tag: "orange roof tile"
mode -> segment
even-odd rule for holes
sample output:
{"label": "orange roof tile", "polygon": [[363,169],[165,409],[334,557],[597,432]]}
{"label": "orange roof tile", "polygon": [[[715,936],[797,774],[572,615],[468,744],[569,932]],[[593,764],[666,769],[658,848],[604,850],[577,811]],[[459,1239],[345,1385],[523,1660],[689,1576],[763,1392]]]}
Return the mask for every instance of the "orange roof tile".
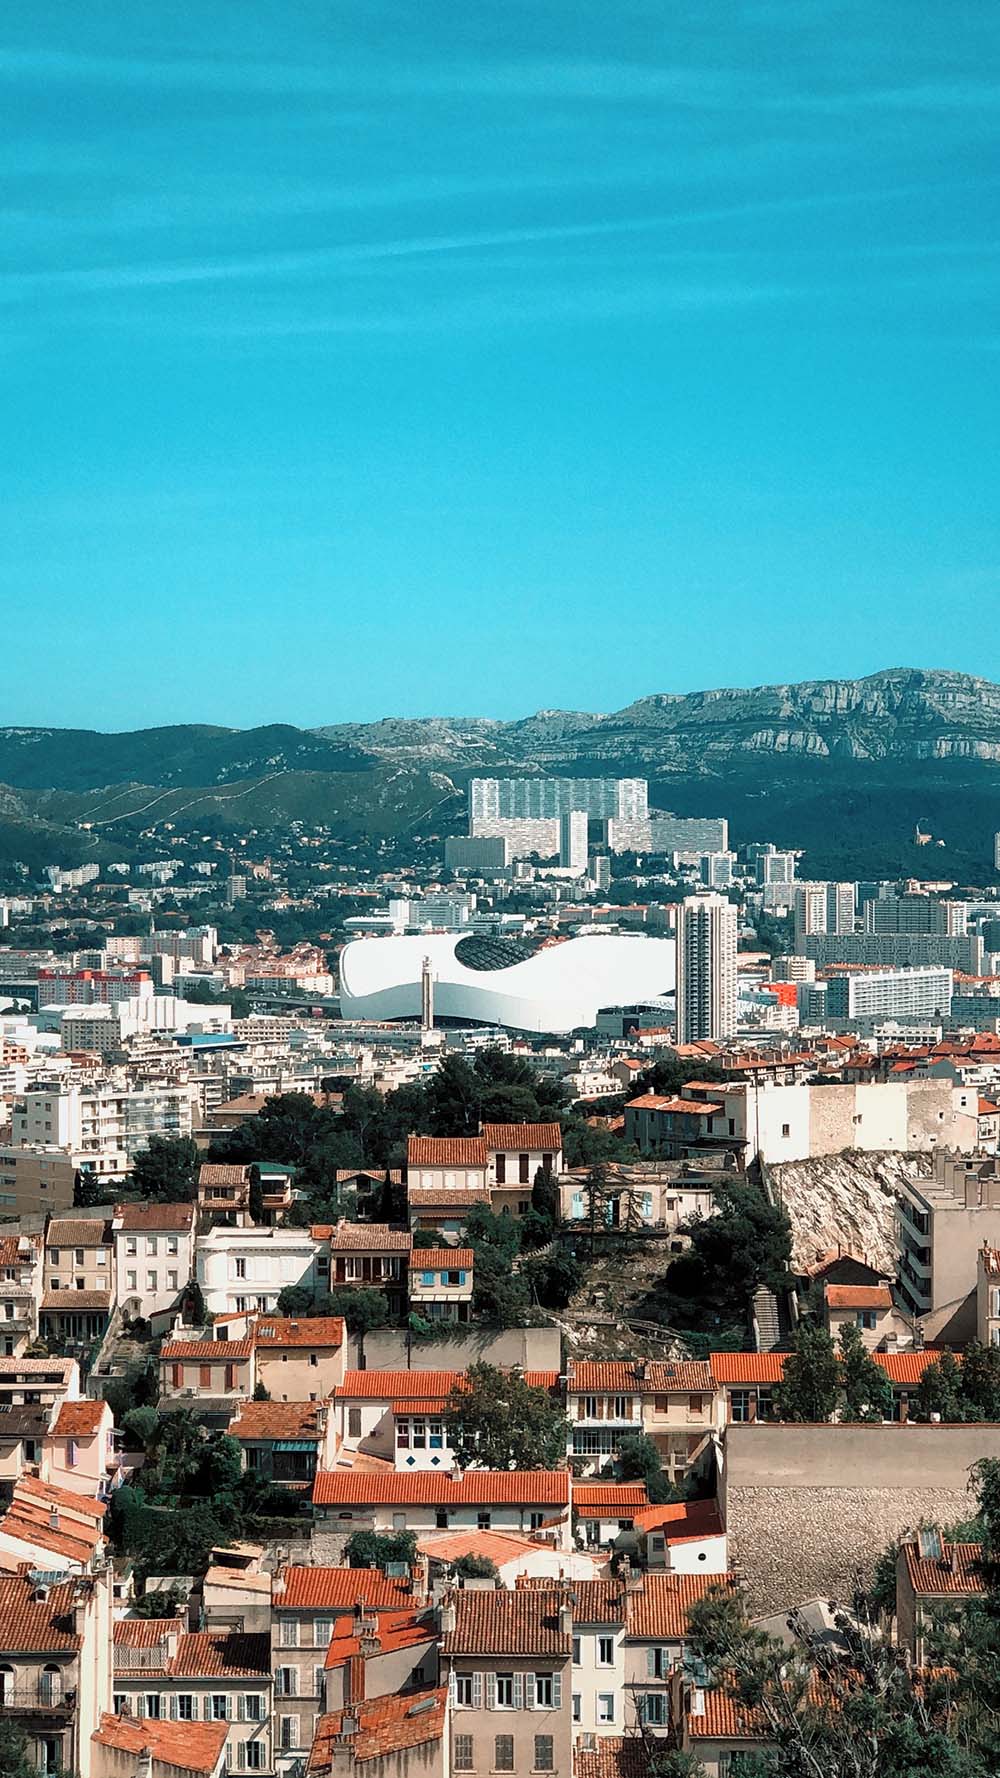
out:
{"label": "orange roof tile", "polygon": [[483,1123],[482,1135],[488,1150],[510,1152],[514,1151],[557,1152],[562,1148],[563,1137],[560,1124],[554,1121],[543,1123]]}
{"label": "orange roof tile", "polygon": [[449,1137],[441,1138],[410,1135],[407,1142],[407,1167],[446,1167],[485,1168],[488,1160],[486,1143],[483,1137]]}
{"label": "orange roof tile", "polygon": [[918,1544],[907,1541],[902,1546],[908,1577],[915,1593],[932,1596],[960,1594],[970,1596],[982,1595],[988,1589],[982,1571],[982,1544],[953,1544],[942,1540],[942,1559],[921,1558]]}
{"label": "orange roof tile", "polygon": [[662,1531],[668,1542],[683,1541],[694,1538],[721,1535],[723,1528],[718,1506],[715,1500],[694,1500],[651,1507],[636,1515],[635,1526],[645,1532]]}
{"label": "orange roof tile", "polygon": [[690,1393],[710,1392],[713,1386],[711,1368],[706,1361],[653,1361],[644,1365],[635,1361],[580,1362],[575,1365],[567,1388],[574,1393],[668,1393],[675,1391]]}
{"label": "orange roof tile", "polygon": [[649,1758],[643,1736],[633,1735],[629,1737],[601,1737],[596,1747],[589,1749],[578,1747],[574,1750],[574,1778],[646,1778],[649,1768]]}
{"label": "orange roof tile", "polygon": [[320,1434],[318,1420],[320,1403],[303,1402],[247,1401],[242,1404],[238,1414],[230,1421],[227,1430],[230,1437],[246,1442],[276,1440],[319,1440]]}
{"label": "orange roof tile", "polygon": [[410,1186],[408,1190],[408,1203],[411,1211],[430,1210],[440,1210],[450,1208],[472,1208],[480,1204],[488,1207],[491,1201],[489,1191],[484,1187],[466,1187],[414,1188]]}
{"label": "orange roof tile", "polygon": [[361,1504],[456,1506],[478,1504],[544,1505],[565,1506],[569,1501],[569,1471],[500,1471],[470,1470],[463,1473],[320,1471],[316,1476],[312,1500],[318,1506],[342,1506]]}
{"label": "orange roof tile", "polygon": [[41,1311],[71,1313],[84,1309],[106,1310],[110,1308],[111,1298],[110,1291],[61,1288],[44,1291],[40,1305]]}
{"label": "orange roof tile", "polygon": [[612,1483],[592,1483],[576,1482],[573,1488],[573,1507],[579,1512],[585,1509],[598,1510],[604,1508],[612,1509],[616,1515],[620,1507],[640,1510],[649,1506],[649,1498],[645,1484],[638,1482]]}
{"label": "orange roof tile", "polygon": [[474,1250],[470,1248],[414,1248],[411,1258],[411,1277],[423,1269],[446,1270],[459,1269],[472,1270],[474,1265]]}
{"label": "orange roof tile", "polygon": [[337,1349],[344,1344],[345,1328],[343,1318],[338,1316],[318,1317],[282,1317],[263,1314],[255,1320],[251,1336],[258,1350],[267,1349],[326,1347]]}
{"label": "orange roof tile", "polygon": [[273,1594],[274,1609],[310,1609],[351,1612],[359,1600],[373,1608],[400,1607],[411,1597],[407,1580],[386,1577],[380,1570],[359,1568],[288,1566],[281,1571],[285,1590]]}
{"label": "orange roof tile", "polygon": [[172,1618],[125,1618],[116,1620],[113,1625],[113,1643],[117,1646],[133,1648],[156,1648],[171,1634],[185,1634],[187,1626],[186,1615],[179,1615]]}
{"label": "orange roof tile", "polygon": [[115,1223],[120,1223],[122,1232],[167,1231],[174,1232],[185,1232],[193,1225],[196,1209],[194,1201],[177,1203],[121,1204],[115,1207],[114,1214]]}
{"label": "orange roof tile", "polygon": [[457,1655],[567,1657],[571,1652],[572,1632],[559,1630],[560,1593],[555,1582],[552,1589],[538,1590],[460,1591],[455,1600],[456,1628],[443,1636],[440,1648],[443,1655]]}
{"label": "orange roof tile", "polygon": [[0,1623],[2,1627],[2,1647],[5,1654],[43,1654],[51,1652],[73,1653],[81,1647],[81,1637],[74,1632],[72,1604],[78,1582],[69,1582],[52,1587],[44,1600],[36,1597],[33,1586],[27,1575],[0,1575]]}
{"label": "orange roof tile", "polygon": [[204,1190],[220,1186],[249,1186],[250,1174],[250,1165],[235,1164],[203,1163],[199,1169],[199,1190]]}
{"label": "orange roof tile", "polygon": [[[444,1687],[431,1691],[381,1697],[355,1705],[351,1714],[358,1725],[350,1737],[353,1759],[359,1762],[385,1757],[443,1738],[447,1693]],[[307,1769],[309,1773],[320,1773],[332,1769],[338,1738],[343,1731],[345,1712],[341,1711],[319,1717]]]}
{"label": "orange roof tile", "polygon": [[204,1630],[185,1634],[180,1640],[177,1653],[170,1665],[170,1677],[231,1677],[268,1678],[271,1672],[270,1639],[269,1634],[251,1634],[223,1631]]}
{"label": "orange roof tile", "polygon": [[186,1341],[182,1340],[168,1341],[161,1348],[160,1361],[211,1363],[220,1364],[247,1361],[252,1355],[255,1346],[252,1336],[236,1340],[208,1340]]}
{"label": "orange roof tile", "polygon": [[412,1246],[412,1235],[408,1229],[395,1228],[387,1224],[362,1224],[342,1220],[330,1231],[331,1252],[339,1253],[368,1252],[409,1252]]}
{"label": "orange roof tile", "polygon": [[824,1287],[824,1297],[828,1307],[836,1309],[866,1309],[887,1310],[892,1307],[891,1293],[887,1285],[862,1285],[828,1284]]}
{"label": "orange roof tile", "polygon": [[107,1511],[106,1503],[88,1495],[48,1483],[31,1474],[24,1474],[15,1483],[13,1497],[15,1504],[29,1499],[48,1509],[54,1507],[70,1516],[92,1520],[98,1523],[103,1519]]}
{"label": "orange roof tile", "polygon": [[643,1578],[642,1590],[630,1595],[627,1635],[630,1639],[682,1640],[686,1634],[688,1610],[712,1588],[728,1585],[728,1577],[695,1574],[653,1573],[647,1572]]}
{"label": "orange roof tile", "polygon": [[106,1416],[111,1424],[110,1412],[105,1401],[97,1400],[63,1401],[51,1431],[57,1436],[80,1438],[94,1435],[99,1431]]}
{"label": "orange roof tile", "polygon": [[779,1382],[783,1376],[786,1355],[774,1352],[762,1353],[710,1353],[709,1363],[712,1377],[718,1384],[745,1385]]}
{"label": "orange roof tile", "polygon": [[50,1221],[46,1234],[46,1247],[55,1250],[73,1247],[100,1247],[108,1244],[108,1225],[104,1217],[86,1219],[76,1218],[54,1219]]}
{"label": "orange roof tile", "polygon": [[[900,1352],[892,1353],[876,1352],[872,1354],[873,1360],[884,1369],[892,1382],[902,1384],[918,1385],[926,1368],[941,1358],[941,1351],[925,1350],[917,1352]],[[961,1355],[955,1355],[959,1362]]]}
{"label": "orange roof tile", "polygon": [[198,1774],[215,1773],[228,1733],[228,1723],[181,1721],[117,1716],[102,1714],[99,1728],[92,1733],[92,1741],[136,1757],[148,1748],[156,1760]]}

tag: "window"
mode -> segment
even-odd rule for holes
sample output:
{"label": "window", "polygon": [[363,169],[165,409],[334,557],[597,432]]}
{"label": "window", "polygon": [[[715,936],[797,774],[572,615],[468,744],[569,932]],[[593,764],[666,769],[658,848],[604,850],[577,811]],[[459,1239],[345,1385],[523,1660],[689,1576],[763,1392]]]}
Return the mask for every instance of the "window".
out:
{"label": "window", "polygon": [[191,1694],[181,1694],[176,1699],[176,1712],[178,1720],[189,1721],[194,1720],[194,1700]]}
{"label": "window", "polygon": [[176,1291],[179,1286],[179,1273],[175,1269],[167,1272],[167,1288],[172,1291]]}
{"label": "window", "polygon": [[468,1734],[459,1734],[454,1737],[452,1766],[454,1771],[461,1772],[469,1772],[474,1770],[474,1741],[472,1736]]}
{"label": "window", "polygon": [[161,1694],[147,1694],[145,1697],[145,1713],[148,1718],[157,1719],[161,1716]]}
{"label": "window", "polygon": [[360,1407],[349,1407],[348,1412],[348,1437],[360,1437],[362,1433],[362,1412]]}
{"label": "window", "polygon": [[245,1280],[247,1276],[246,1261],[245,1257],[236,1257],[234,1261],[234,1274],[237,1280]]}
{"label": "window", "polygon": [[147,1271],[147,1291],[156,1292],[158,1288],[158,1275],[156,1271]]}
{"label": "window", "polygon": [[730,1418],[733,1423],[747,1423],[751,1417],[751,1394],[749,1390],[732,1390],[730,1398]]}
{"label": "window", "polygon": [[83,1248],[78,1248],[74,1250],[74,1263],[79,1266],[83,1266],[85,1263],[85,1254]]}
{"label": "window", "polygon": [[615,1698],[613,1692],[604,1694],[597,1694],[597,1721],[601,1724],[613,1724],[615,1719],[614,1709],[615,1705]]}
{"label": "window", "polygon": [[449,1516],[447,1508],[435,1508],[435,1529],[447,1529],[449,1526]]}
{"label": "window", "polygon": [[168,1256],[177,1256],[179,1251],[178,1241],[178,1237],[174,1235],[168,1235],[166,1241],[166,1249]]}
{"label": "window", "polygon": [[691,1394],[689,1398],[688,1408],[691,1415],[701,1415],[703,1412],[703,1398],[701,1394]]}
{"label": "window", "polygon": [[550,1673],[540,1673],[534,1675],[535,1707],[539,1709],[550,1709],[554,1707],[554,1675]]}
{"label": "window", "polygon": [[285,1715],[279,1718],[279,1746],[282,1751],[286,1751],[297,1748],[299,1741],[299,1716],[294,1716]]}
{"label": "window", "polygon": [[252,1771],[263,1771],[265,1767],[265,1744],[260,1741],[248,1741],[240,1744],[239,1751],[245,1769]]}
{"label": "window", "polygon": [[641,1719],[644,1723],[654,1726],[665,1726],[667,1718],[665,1693],[652,1692],[642,1695],[640,1700],[641,1712]]}
{"label": "window", "polygon": [[506,1184],[506,1156],[503,1152],[498,1152],[495,1157],[495,1166],[496,1184],[501,1185]]}
{"label": "window", "polygon": [[228,1721],[228,1697],[224,1694],[212,1694],[210,1700],[210,1719],[214,1721]]}
{"label": "window", "polygon": [[126,1237],[125,1246],[125,1252],[127,1257],[135,1257],[137,1254],[137,1240],[135,1236]]}
{"label": "window", "polygon": [[478,1513],[477,1518],[477,1525],[479,1530],[490,1530],[492,1521],[490,1510],[483,1510]]}
{"label": "window", "polygon": [[514,1762],[514,1739],[512,1735],[499,1735],[495,1737],[494,1762],[494,1770],[500,1772],[511,1772],[515,1771]]}
{"label": "window", "polygon": [[535,1735],[534,1740],[534,1770],[540,1772],[551,1772],[554,1768],[554,1744],[552,1735]]}
{"label": "window", "polygon": [[622,1395],[618,1395],[613,1398],[613,1418],[617,1420],[624,1420],[630,1418],[631,1406],[631,1398]]}
{"label": "window", "polygon": [[573,1692],[571,1701],[572,1705],[572,1719],[574,1723],[579,1723],[582,1719],[582,1694]]}
{"label": "window", "polygon": [[425,1270],[421,1272],[421,1282],[423,1287],[430,1288],[434,1286],[435,1280],[435,1274],[433,1271]]}
{"label": "window", "polygon": [[647,1678],[666,1679],[670,1671],[670,1653],[669,1648],[662,1646],[647,1649]]}
{"label": "window", "polygon": [[325,1647],[329,1645],[332,1636],[333,1622],[332,1618],[317,1618],[315,1624],[315,1647]]}
{"label": "window", "polygon": [[610,1666],[614,1664],[614,1639],[609,1636],[599,1636],[597,1646],[597,1664],[603,1666]]}
{"label": "window", "polygon": [[790,1123],[783,1123],[781,1127],[781,1134],[784,1139],[790,1137]]}
{"label": "window", "polygon": [[156,1256],[158,1249],[157,1240],[155,1236],[147,1236],[147,1256]]}
{"label": "window", "polygon": [[264,1698],[259,1694],[252,1693],[243,1695],[243,1719],[252,1722],[264,1722]]}
{"label": "window", "polygon": [[457,1674],[455,1678],[455,1702],[458,1707],[470,1708],[475,1706],[477,1699],[477,1689],[480,1695],[481,1704],[481,1676],[472,1674]]}
{"label": "window", "polygon": [[280,1630],[280,1647],[299,1647],[299,1628],[297,1620],[290,1618],[282,1618]]}
{"label": "window", "polygon": [[597,1403],[597,1397],[593,1395],[588,1395],[583,1397],[582,1408],[582,1417],[588,1419],[596,1419],[598,1414]]}
{"label": "window", "polygon": [[572,1661],[574,1665],[581,1665],[581,1639],[579,1635],[574,1635],[572,1639]]}
{"label": "window", "polygon": [[202,1388],[210,1388],[212,1379],[211,1372],[211,1365],[204,1364],[199,1367],[199,1386]]}
{"label": "window", "polygon": [[495,1680],[495,1707],[499,1709],[514,1709],[514,1674],[497,1674]]}
{"label": "window", "polygon": [[857,1312],[857,1323],[860,1329],[872,1331],[877,1328],[877,1312],[873,1309],[864,1309]]}

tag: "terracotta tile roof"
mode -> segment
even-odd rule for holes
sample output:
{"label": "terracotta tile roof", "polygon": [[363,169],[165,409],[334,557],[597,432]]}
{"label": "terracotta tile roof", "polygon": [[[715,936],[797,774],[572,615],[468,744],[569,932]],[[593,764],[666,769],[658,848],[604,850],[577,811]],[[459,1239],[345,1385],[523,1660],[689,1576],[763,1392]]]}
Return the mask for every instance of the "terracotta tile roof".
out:
{"label": "terracotta tile roof", "polygon": [[72,1606],[77,1583],[68,1582],[52,1587],[44,1600],[33,1597],[33,1587],[27,1575],[0,1575],[0,1623],[2,1627],[2,1650],[5,1655],[58,1652],[73,1653],[81,1647],[81,1637],[74,1632]]}
{"label": "terracotta tile roof", "polygon": [[887,1310],[892,1307],[891,1293],[887,1285],[861,1285],[827,1284],[824,1288],[825,1300],[829,1308],[850,1309],[868,1309]]}
{"label": "terracotta tile roof", "polygon": [[578,1747],[574,1750],[574,1778],[646,1778],[649,1768],[649,1761],[643,1737],[639,1734],[628,1737],[601,1737],[594,1749],[585,1749]]}
{"label": "terracotta tile roof", "polygon": [[408,1204],[411,1211],[430,1210],[440,1210],[448,1208],[472,1208],[480,1204],[488,1207],[491,1201],[489,1192],[485,1187],[419,1188],[408,1187]]}
{"label": "terracotta tile roof", "polygon": [[36,1240],[31,1240],[31,1251],[26,1254],[21,1252],[21,1238],[17,1235],[2,1235],[0,1239],[0,1266],[9,1267],[31,1265],[37,1257],[37,1244]]}
{"label": "terracotta tile roof", "polygon": [[227,1430],[229,1436],[241,1441],[294,1440],[319,1440],[320,1435],[318,1422],[319,1402],[304,1402],[247,1401],[242,1404],[239,1413],[230,1421]]}
{"label": "terracotta tile roof", "polygon": [[178,1721],[124,1717],[102,1714],[99,1728],[92,1733],[92,1741],[136,1757],[146,1749],[152,1750],[155,1761],[199,1774],[210,1774],[215,1771],[227,1738],[229,1725],[225,1723]]}
{"label": "terracotta tile roof", "polygon": [[312,1500],[318,1505],[343,1506],[364,1504],[448,1506],[505,1504],[566,1506],[569,1501],[569,1471],[498,1471],[470,1470],[463,1473],[321,1471],[316,1476]]}
{"label": "terracotta tile roof", "polygon": [[51,1219],[46,1234],[46,1247],[53,1249],[76,1247],[100,1247],[107,1244],[106,1238],[107,1224],[103,1218],[82,1219],[76,1218],[67,1218],[62,1220]]}
{"label": "terracotta tile roof", "polygon": [[560,1592],[552,1589],[538,1590],[520,1588],[516,1590],[479,1591],[461,1590],[455,1598],[456,1623],[454,1631],[444,1634],[441,1644],[441,1655],[478,1655],[500,1657],[569,1657],[572,1649],[572,1634],[559,1629]]}
{"label": "terracotta tile roof", "polygon": [[703,1692],[704,1710],[695,1716],[689,1709],[685,1719],[688,1732],[693,1739],[763,1742],[769,1740],[769,1732],[763,1715],[745,1707],[723,1689],[717,1688]]}
{"label": "terracotta tile roof", "polygon": [[1000,1110],[1000,1106],[988,1099],[980,1097],[978,1101],[978,1116],[985,1117],[996,1115]]}
{"label": "terracotta tile roof", "polygon": [[586,1519],[630,1518],[649,1506],[649,1496],[643,1483],[599,1484],[574,1483],[572,1494],[573,1508],[578,1517]]}
{"label": "terracotta tile roof", "polygon": [[336,1169],[335,1177],[338,1183],[344,1183],[350,1180],[360,1178],[368,1179],[378,1184],[384,1182],[387,1174],[390,1183],[402,1183],[402,1170],[398,1168],[390,1168],[361,1166],[357,1167]]}
{"label": "terracotta tile roof", "polygon": [[171,1678],[252,1677],[268,1678],[271,1672],[270,1637],[267,1633],[255,1634],[204,1630],[185,1634],[179,1642],[177,1653],[170,1666]]}
{"label": "terracotta tile roof", "polygon": [[428,1532],[418,1538],[418,1551],[430,1559],[450,1564],[469,1554],[483,1556],[493,1561],[498,1568],[511,1561],[530,1555],[538,1555],[539,1543],[515,1532],[499,1532],[468,1529],[449,1532]]}
{"label": "terracotta tile roof", "polygon": [[671,1114],[715,1114],[723,1109],[722,1102],[705,1101],[660,1095],[649,1093],[640,1096],[626,1103],[626,1109],[649,1109]]}
{"label": "terracotta tile roof", "polygon": [[711,1375],[716,1383],[743,1386],[780,1382],[783,1376],[786,1355],[772,1352],[764,1353],[711,1353],[709,1360]]}
{"label": "terracotta tile roof", "polygon": [[250,1358],[254,1349],[254,1340],[251,1336],[235,1340],[207,1340],[189,1341],[179,1340],[166,1342],[161,1348],[159,1360],[173,1362],[210,1362],[219,1364],[244,1361]]}
{"label": "terracotta tile roof", "polygon": [[273,1593],[273,1609],[311,1609],[350,1612],[360,1600],[374,1609],[402,1606],[410,1597],[408,1581],[386,1577],[380,1570],[331,1567],[287,1566],[281,1572],[285,1585],[284,1592]]}
{"label": "terracotta tile roof", "polygon": [[187,1232],[193,1225],[196,1207],[192,1201],[176,1203],[135,1204],[119,1204],[114,1211],[114,1222],[126,1233],[150,1231]]}
{"label": "terracotta tile roof", "polygon": [[462,1370],[424,1371],[390,1370],[347,1370],[342,1384],[335,1389],[335,1397],[354,1400],[367,1399],[391,1401],[412,1399],[432,1399],[444,1401],[455,1386],[463,1381],[465,1374]]}
{"label": "terracotta tile roof", "polygon": [[468,1248],[437,1247],[439,1248],[415,1248],[411,1255],[411,1282],[414,1275],[425,1269],[442,1270],[462,1269],[472,1271],[474,1264],[474,1249]]}
{"label": "terracotta tile roof", "polygon": [[486,1168],[488,1159],[486,1140],[482,1137],[450,1137],[440,1138],[410,1135],[407,1141],[407,1167],[439,1167]]}
{"label": "terracotta tile roof", "polygon": [[115,1646],[131,1648],[157,1648],[169,1634],[186,1634],[186,1617],[182,1615],[171,1618],[124,1618],[116,1620],[113,1625],[113,1642]]}
{"label": "terracotta tile roof", "polygon": [[106,1503],[88,1495],[41,1481],[38,1477],[25,1474],[15,1484],[13,1497],[15,1502],[26,1500],[36,1501],[48,1508],[55,1507],[61,1512],[99,1523],[105,1516],[107,1509]]}
{"label": "terracotta tile roof", "polygon": [[927,1596],[963,1595],[972,1596],[982,1595],[987,1590],[981,1568],[982,1548],[981,1544],[953,1544],[942,1540],[942,1559],[921,1558],[918,1544],[908,1541],[902,1545],[908,1576],[915,1593]]}
{"label": "terracotta tile roof", "polygon": [[[876,1352],[872,1354],[873,1360],[884,1369],[893,1383],[918,1385],[926,1368],[940,1359],[943,1354],[939,1351],[926,1349],[918,1352],[902,1352],[890,1353]],[[955,1355],[960,1363],[960,1355]]]}
{"label": "terracotta tile roof", "polygon": [[[378,1652],[383,1655],[437,1641],[438,1631],[437,1616],[424,1609],[410,1608],[381,1610],[375,1612],[377,1622]],[[362,1639],[357,1631],[354,1614],[343,1613],[335,1623],[324,1663],[326,1670],[342,1667],[349,1661],[363,1654]],[[365,1601],[365,1613],[372,1609]]]}
{"label": "terracotta tile roof", "polygon": [[661,1531],[670,1543],[723,1534],[723,1525],[716,1500],[695,1500],[651,1507],[636,1515],[635,1525],[643,1532]]}
{"label": "terracotta tile roof", "polygon": [[488,1151],[525,1151],[560,1152],[563,1140],[561,1125],[557,1122],[547,1122],[538,1124],[483,1123],[482,1135]]}
{"label": "terracotta tile roof", "polygon": [[11,1379],[22,1375],[34,1381],[57,1378],[67,1385],[72,1372],[76,1367],[77,1361],[73,1359],[53,1358],[23,1358],[2,1357],[0,1361],[0,1378]]}
{"label": "terracotta tile roof", "polygon": [[408,1229],[398,1229],[387,1224],[357,1223],[341,1220],[330,1232],[331,1253],[376,1252],[409,1252],[412,1246],[412,1235]]}
{"label": "terracotta tile roof", "polygon": [[203,1191],[211,1188],[249,1185],[250,1169],[249,1165],[203,1163],[199,1169],[199,1189]]}
{"label": "terracotta tile roof", "polygon": [[323,1347],[338,1349],[344,1344],[345,1325],[342,1317],[277,1317],[264,1314],[256,1319],[251,1336],[258,1349],[310,1348]]}
{"label": "terracotta tile roof", "polygon": [[72,1313],[82,1309],[109,1310],[111,1301],[110,1291],[67,1289],[49,1290],[44,1292],[41,1299],[40,1308],[44,1311]]}
{"label": "terracotta tile roof", "polygon": [[90,1527],[61,1515],[58,1528],[51,1528],[49,1511],[34,1503],[15,1504],[10,1506],[0,1522],[0,1533],[10,1541],[27,1545],[79,1565],[83,1570],[89,1566],[101,1542],[101,1533],[97,1527]]}
{"label": "terracotta tile roof", "polygon": [[[445,1687],[429,1691],[381,1697],[354,1706],[358,1726],[351,1738],[352,1759],[359,1762],[385,1758],[412,1748],[440,1740],[444,1732],[447,1693]],[[319,1717],[307,1769],[309,1773],[321,1773],[333,1767],[336,1741],[342,1730],[344,1711]]]}
{"label": "terracotta tile roof", "polygon": [[572,1586],[574,1601],[573,1611],[575,1628],[582,1624],[624,1625],[626,1618],[626,1594],[623,1582],[619,1579],[596,1578],[591,1580],[574,1580]]}
{"label": "terracotta tile roof", "polygon": [[709,1393],[714,1389],[711,1368],[706,1361],[653,1361],[644,1366],[632,1361],[588,1362],[576,1363],[567,1387],[571,1393],[668,1393],[675,1391],[686,1393]]}
{"label": "terracotta tile roof", "polygon": [[725,1577],[696,1574],[653,1573],[646,1572],[641,1591],[630,1595],[627,1634],[631,1639],[683,1640],[687,1627],[687,1615],[691,1606],[712,1588],[725,1584]]}
{"label": "terracotta tile roof", "polygon": [[77,1438],[96,1435],[106,1417],[110,1420],[110,1412],[105,1401],[100,1400],[63,1401],[51,1431],[56,1435]]}

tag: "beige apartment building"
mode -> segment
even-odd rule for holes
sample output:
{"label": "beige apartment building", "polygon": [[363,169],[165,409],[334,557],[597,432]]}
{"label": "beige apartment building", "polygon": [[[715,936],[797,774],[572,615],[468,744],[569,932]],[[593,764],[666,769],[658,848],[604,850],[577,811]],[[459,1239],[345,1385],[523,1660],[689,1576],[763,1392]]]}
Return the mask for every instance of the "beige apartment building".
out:
{"label": "beige apartment building", "polygon": [[463,1590],[448,1597],[441,1607],[441,1671],[452,1696],[452,1773],[545,1773],[572,1778],[572,1677],[573,1613],[571,1589],[545,1590],[518,1588],[513,1591]]}
{"label": "beige apartment building", "polygon": [[52,1218],[46,1230],[40,1322],[41,1336],[93,1340],[105,1331],[113,1303],[115,1286],[114,1241],[110,1223],[101,1217]]}
{"label": "beige apartment building", "polygon": [[77,1166],[72,1156],[55,1147],[17,1147],[7,1144],[0,1147],[0,1213],[18,1217],[42,1212],[57,1213],[72,1207]]}
{"label": "beige apartment building", "polygon": [[921,1326],[925,1342],[962,1345],[977,1333],[981,1248],[1000,1246],[1000,1156],[969,1156],[939,1152],[934,1159],[934,1174],[928,1179],[909,1179],[901,1184],[897,1201],[897,1230],[899,1249],[897,1292],[903,1313]]}

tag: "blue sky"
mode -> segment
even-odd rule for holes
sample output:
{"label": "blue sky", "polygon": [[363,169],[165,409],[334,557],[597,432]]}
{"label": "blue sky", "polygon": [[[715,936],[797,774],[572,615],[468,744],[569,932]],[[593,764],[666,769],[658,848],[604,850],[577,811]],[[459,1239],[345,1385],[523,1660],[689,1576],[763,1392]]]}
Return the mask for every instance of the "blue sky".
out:
{"label": "blue sky", "polygon": [[1000,160],[1000,19],[988,0],[660,0],[465,0],[223,0],[93,0],[79,8],[37,0],[0,18],[3,227],[0,244],[0,549],[5,721],[118,728],[169,721],[320,723],[394,713],[522,714],[544,705],[610,710],[652,691],[861,673],[896,664],[951,666],[1000,678]]}

